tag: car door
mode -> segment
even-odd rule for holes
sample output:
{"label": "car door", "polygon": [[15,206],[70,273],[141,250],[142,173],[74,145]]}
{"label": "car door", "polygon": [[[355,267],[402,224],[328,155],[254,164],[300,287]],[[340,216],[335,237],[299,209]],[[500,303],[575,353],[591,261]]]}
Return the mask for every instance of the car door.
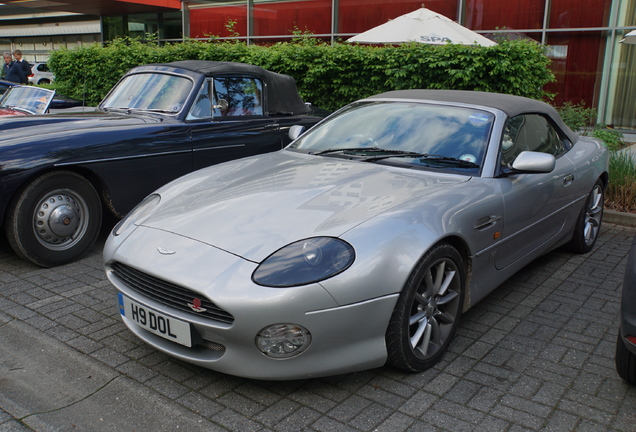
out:
{"label": "car door", "polygon": [[282,145],[278,122],[265,115],[262,80],[254,77],[240,76],[210,78],[205,80],[188,114],[187,119],[191,126],[191,133],[193,148],[193,168],[196,169],[239,158],[281,149]]}
{"label": "car door", "polygon": [[556,166],[551,173],[509,174],[500,178],[505,208],[502,241],[496,255],[495,264],[498,269],[502,269],[541,247],[561,234],[566,224],[568,206],[575,200],[578,195],[573,163],[565,155],[568,149],[568,142],[558,134],[547,118],[537,114],[528,114],[515,117],[508,120],[501,147],[501,158],[502,166],[507,166],[523,151],[532,151],[548,153],[556,156]]}

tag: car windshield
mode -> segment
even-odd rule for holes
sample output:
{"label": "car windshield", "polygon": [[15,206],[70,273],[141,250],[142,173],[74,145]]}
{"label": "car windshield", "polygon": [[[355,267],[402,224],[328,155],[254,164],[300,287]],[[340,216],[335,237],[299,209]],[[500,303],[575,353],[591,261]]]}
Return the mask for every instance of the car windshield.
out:
{"label": "car windshield", "polygon": [[117,85],[100,105],[102,108],[111,109],[144,110],[171,113],[178,113],[183,107],[192,88],[193,82],[185,77],[156,73],[143,73],[127,76]]}
{"label": "car windshield", "polygon": [[34,114],[42,114],[46,112],[55,93],[54,91],[37,87],[17,86],[8,89],[2,96],[0,100],[0,107],[7,108],[15,108]]}
{"label": "car windshield", "polygon": [[489,112],[461,107],[415,102],[402,102],[380,101],[378,102],[363,102],[353,105],[337,114],[294,142],[290,147],[312,154],[340,156],[344,155],[370,162],[389,161],[395,163],[394,158],[400,158],[399,163],[425,167],[448,168],[451,164],[453,169],[477,168],[482,164],[494,119],[494,115]]}

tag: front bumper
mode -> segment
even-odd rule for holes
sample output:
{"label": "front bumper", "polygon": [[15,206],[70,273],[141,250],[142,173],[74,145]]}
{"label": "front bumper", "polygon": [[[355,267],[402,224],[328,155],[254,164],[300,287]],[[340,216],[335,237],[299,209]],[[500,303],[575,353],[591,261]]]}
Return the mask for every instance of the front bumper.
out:
{"label": "front bumper", "polygon": [[[397,294],[380,297],[353,304],[341,305],[319,284],[290,288],[268,288],[252,283],[251,276],[257,264],[197,241],[161,231],[138,227],[127,241],[117,244],[109,239],[104,252],[105,265],[108,278],[121,294],[138,303],[168,316],[191,324],[194,346],[188,347],[171,341],[146,330],[127,317],[121,316],[125,325],[140,338],[155,348],[179,359],[227,374],[259,379],[295,379],[338,374],[382,366],[386,360],[385,332],[397,298]],[[196,295],[206,298],[233,317],[232,322],[223,322],[201,317],[197,313],[168,306],[140,292],[118,276],[113,267],[113,263],[121,263],[164,281],[185,287]],[[267,326],[279,323],[291,323],[303,326],[311,333],[312,341],[308,348],[296,357],[277,359],[266,356],[256,348],[255,339],[258,332]],[[167,256],[158,252],[158,247],[173,252]]]}

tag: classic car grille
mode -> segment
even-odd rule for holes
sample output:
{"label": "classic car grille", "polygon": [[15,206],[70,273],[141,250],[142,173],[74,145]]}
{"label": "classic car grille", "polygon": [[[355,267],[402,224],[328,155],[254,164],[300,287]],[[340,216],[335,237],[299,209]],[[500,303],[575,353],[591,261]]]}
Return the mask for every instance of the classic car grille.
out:
{"label": "classic car grille", "polygon": [[[199,294],[177,285],[149,275],[140,271],[118,262],[112,264],[113,272],[127,287],[147,297],[160,303],[185,312],[198,316],[225,323],[233,323],[234,317],[230,314]],[[204,312],[195,312],[187,305],[197,298],[201,300],[201,308],[206,309]]]}

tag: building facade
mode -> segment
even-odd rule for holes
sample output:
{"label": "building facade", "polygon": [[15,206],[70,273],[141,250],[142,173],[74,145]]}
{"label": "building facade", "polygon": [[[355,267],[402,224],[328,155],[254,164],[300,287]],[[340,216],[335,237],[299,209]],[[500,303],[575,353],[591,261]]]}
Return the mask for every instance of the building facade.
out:
{"label": "building facade", "polygon": [[[546,45],[557,80],[545,89],[555,94],[554,103],[559,105],[566,101],[598,108],[600,122],[625,130],[636,130],[636,99],[633,92],[636,88],[636,45],[620,44],[623,35],[636,28],[636,0],[329,0],[183,0],[179,3],[169,0],[124,0],[129,3],[162,6],[161,10],[135,14],[100,14],[101,40],[108,40],[121,35],[142,36],[148,33],[157,34],[160,41],[178,41],[185,37],[197,39],[224,38],[240,39],[250,43],[266,44],[287,40],[295,34],[308,32],[329,42],[341,41],[404,14],[424,6],[494,40],[498,38],[527,38]],[[3,27],[0,19],[0,40]]]}
{"label": "building facade", "polygon": [[[557,81],[547,86],[547,91],[555,94],[554,103],[559,105],[566,101],[585,104],[599,109],[599,122],[623,129],[636,129],[636,98],[631,90],[636,90],[636,46],[619,43],[625,33],[636,28],[636,0],[425,0],[424,6],[494,40],[500,37],[531,39],[546,45]],[[320,0],[272,1],[244,0],[232,2],[187,2],[186,32],[193,38],[205,38],[213,35],[223,37],[237,36],[251,43],[269,43],[284,40],[297,32],[308,31],[331,41],[343,40],[422,6],[422,0]]]}

